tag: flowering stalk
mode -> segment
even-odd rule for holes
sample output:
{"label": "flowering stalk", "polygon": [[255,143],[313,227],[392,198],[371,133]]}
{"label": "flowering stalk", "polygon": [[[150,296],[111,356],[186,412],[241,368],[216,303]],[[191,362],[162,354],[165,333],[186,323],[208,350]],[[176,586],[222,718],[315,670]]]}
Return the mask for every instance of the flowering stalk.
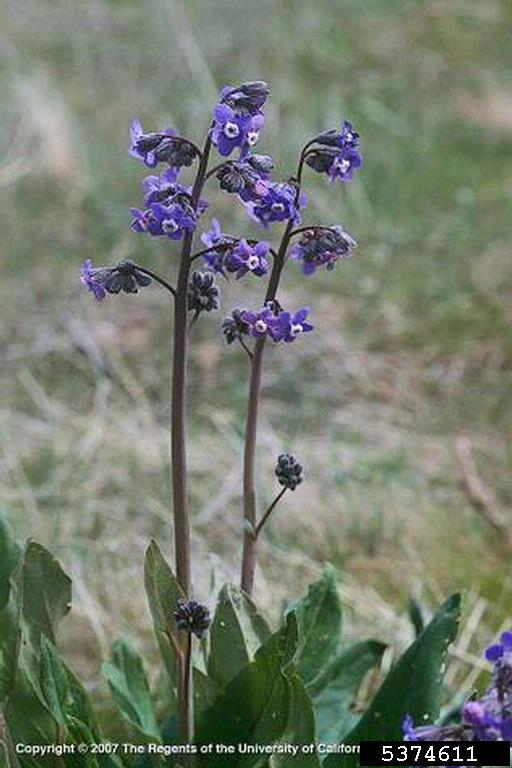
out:
{"label": "flowering stalk", "polygon": [[[175,544],[176,577],[185,595],[190,598],[191,592],[190,537],[187,490],[186,417],[187,344],[188,338],[187,307],[187,294],[191,262],[191,254],[193,239],[193,231],[189,230],[184,236],[175,297],[171,399],[171,444],[173,491],[173,509]],[[193,703],[190,655],[190,636],[185,638],[186,646],[183,650],[183,663],[179,665],[178,693],[180,736],[183,742],[190,742],[193,737]],[[191,194],[191,205],[196,211],[205,177],[211,144],[209,136],[206,141]]]}

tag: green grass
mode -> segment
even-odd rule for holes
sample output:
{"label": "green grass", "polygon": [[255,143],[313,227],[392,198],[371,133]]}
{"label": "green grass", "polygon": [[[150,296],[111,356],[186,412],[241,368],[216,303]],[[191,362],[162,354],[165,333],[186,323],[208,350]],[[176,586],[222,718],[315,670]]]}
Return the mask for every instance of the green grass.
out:
{"label": "green grass", "polygon": [[[512,613],[509,554],[466,496],[455,446],[459,433],[471,436],[479,472],[505,511],[511,507],[512,361],[511,293],[512,199],[510,193],[512,149],[511,9],[506,0],[440,2],[325,0],[312,4],[280,0],[247,4],[226,0],[73,2],[34,0],[5,9],[1,88],[5,103],[0,138],[0,225],[3,238],[1,385],[3,394],[0,492],[20,537],[34,537],[50,545],[74,572],[77,612],[89,629],[72,646],[76,664],[90,656],[93,676],[98,652],[116,632],[129,630],[148,642],[148,620],[139,584],[143,549],[151,535],[170,547],[168,441],[169,305],[158,292],[96,304],[78,287],[77,268],[86,257],[102,264],[129,256],[168,273],[174,269],[175,250],[128,232],[129,206],[137,203],[143,170],[126,154],[127,126],[135,114],[151,129],[171,123],[200,142],[219,84],[249,78],[267,78],[273,91],[262,149],[280,159],[282,176],[292,173],[301,144],[313,133],[350,116],[362,134],[365,166],[353,185],[332,187],[308,175],[309,221],[342,222],[361,241],[356,259],[308,281],[291,265],[284,293],[291,304],[311,303],[317,334],[269,356],[261,427],[260,496],[269,501],[273,494],[272,459],[282,448],[297,451],[308,467],[308,481],[281,506],[262,546],[258,596],[274,614],[283,597],[299,594],[326,558],[344,570],[343,598],[353,609],[353,633],[373,631],[393,640],[411,592],[433,602],[461,587],[489,602],[480,622],[485,639]],[[222,345],[216,322],[198,327],[191,362],[191,489],[198,591],[207,593],[211,579],[236,578],[240,544],[240,474],[247,368],[243,355]],[[258,284],[248,281],[224,291],[223,308],[259,300]],[[212,186],[211,198],[226,226],[241,233],[248,224]]]}

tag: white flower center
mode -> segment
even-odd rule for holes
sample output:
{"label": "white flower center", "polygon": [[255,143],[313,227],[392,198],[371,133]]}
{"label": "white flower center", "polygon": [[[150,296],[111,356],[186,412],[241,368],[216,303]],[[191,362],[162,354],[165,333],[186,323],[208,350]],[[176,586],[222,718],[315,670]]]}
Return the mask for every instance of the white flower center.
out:
{"label": "white flower center", "polygon": [[350,161],[347,159],[342,159],[337,161],[336,167],[339,169],[342,174],[346,172],[350,167]]}
{"label": "white flower center", "polygon": [[285,211],[285,207],[283,203],[273,203],[271,207],[273,211],[277,213],[281,213]]}
{"label": "white flower center", "polygon": [[253,146],[258,142],[259,138],[259,132],[255,131],[249,131],[247,134],[247,142],[249,146]]}
{"label": "white flower center", "polygon": [[249,270],[253,270],[257,268],[259,265],[259,259],[256,255],[253,255],[249,256],[246,262],[247,266]]}
{"label": "white flower center", "polygon": [[290,332],[291,336],[295,337],[299,335],[303,332],[303,327],[301,324],[297,323],[291,325]]}
{"label": "white flower center", "polygon": [[346,141],[352,141],[353,137],[353,134],[350,132],[348,132],[345,137]]}
{"label": "white flower center", "polygon": [[224,127],[223,131],[226,136],[231,139],[237,138],[240,133],[240,129],[235,123],[231,122],[227,122]]}
{"label": "white flower center", "polygon": [[162,230],[166,233],[175,233],[179,229],[179,225],[177,223],[174,219],[164,219],[161,224]]}
{"label": "white flower center", "polygon": [[255,330],[262,333],[266,332],[268,326],[267,325],[263,320],[260,319],[255,322],[254,326]]}

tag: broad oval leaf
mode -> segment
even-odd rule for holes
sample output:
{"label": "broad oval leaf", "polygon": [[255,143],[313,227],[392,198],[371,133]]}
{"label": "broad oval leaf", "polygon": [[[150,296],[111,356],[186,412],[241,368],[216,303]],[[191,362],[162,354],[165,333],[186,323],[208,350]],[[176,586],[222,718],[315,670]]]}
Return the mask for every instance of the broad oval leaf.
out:
{"label": "broad oval leaf", "polygon": [[58,562],[43,546],[35,542],[28,542],[21,565],[14,575],[14,582],[21,611],[21,615],[29,629],[30,639],[38,649],[41,633],[54,643],[57,626],[60,621],[69,611],[71,607],[71,579],[67,576]]}
{"label": "broad oval leaf", "polygon": [[221,590],[210,632],[210,655],[208,661],[208,673],[219,685],[226,685],[244,667],[252,661],[256,652],[270,636],[270,631],[267,624],[257,610],[253,602],[238,588],[233,585],[225,585]]}
{"label": "broad oval leaf", "polygon": [[176,638],[176,629],[174,625],[173,612],[178,600],[184,597],[183,592],[172,571],[162,554],[156,542],[151,541],[146,554],[144,570],[144,576],[145,586],[157,641],[165,666],[173,684],[177,686],[177,660],[171,637],[172,633]]}
{"label": "broad oval leaf", "polygon": [[[460,596],[456,594],[447,600],[420,635],[405,652],[391,669],[370,706],[354,729],[345,738],[346,742],[357,743],[364,740],[402,740],[401,724],[405,715],[410,714],[417,723],[432,722],[438,717],[442,692],[443,674],[446,657],[449,644],[456,638],[460,616]],[[328,768],[355,768],[359,765],[357,755],[330,755],[323,764]]]}
{"label": "broad oval leaf", "polygon": [[341,632],[341,607],[337,591],[334,571],[333,567],[327,567],[319,580],[311,585],[306,596],[293,605],[292,609],[296,612],[299,628],[299,639],[298,672],[308,687],[330,662],[339,648]]}
{"label": "broad oval leaf", "polygon": [[352,711],[352,705],[367,672],[379,664],[386,646],[378,641],[370,641],[359,643],[344,650],[333,660],[309,691],[314,700],[319,742],[328,743],[339,743],[359,720],[359,716]]}
{"label": "broad oval leaf", "polygon": [[[277,743],[283,746],[283,752],[271,756],[269,762],[270,768],[320,768],[320,762],[316,753],[303,753],[301,748],[305,745],[314,744],[316,740],[315,714],[312,700],[306,689],[302,680],[297,674],[290,676],[290,698],[287,722],[283,734]],[[294,747],[298,750],[294,753],[289,751],[289,747]]]}
{"label": "broad oval leaf", "polygon": [[[229,745],[248,744],[257,745],[274,744],[281,738],[287,726],[292,696],[292,687],[289,675],[297,649],[298,633],[295,615],[291,612],[286,618],[286,625],[271,637],[257,652],[254,660],[233,679],[211,707],[206,710],[198,725],[197,740],[199,744],[220,743]],[[213,754],[199,758],[199,764],[212,768],[225,768],[227,760],[232,768],[253,768],[268,763],[268,755],[254,755],[236,754],[231,756]]]}
{"label": "broad oval leaf", "polygon": [[161,736],[156,719],[151,694],[141,658],[139,654],[125,638],[118,638],[112,645],[112,661],[103,663],[102,670],[108,682],[113,696],[122,713],[137,730],[150,740],[160,742]]}

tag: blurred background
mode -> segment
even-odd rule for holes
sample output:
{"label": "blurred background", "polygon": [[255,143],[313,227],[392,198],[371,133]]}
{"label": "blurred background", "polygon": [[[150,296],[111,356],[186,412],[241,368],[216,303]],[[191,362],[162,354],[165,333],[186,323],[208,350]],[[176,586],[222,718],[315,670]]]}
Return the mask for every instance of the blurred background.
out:
{"label": "blurred background", "polygon": [[[412,595],[427,611],[458,588],[466,593],[464,630],[454,652],[467,685],[479,674],[478,649],[511,618],[512,292],[512,7],[507,0],[316,0],[261,0],[251,4],[229,0],[87,0],[21,0],[3,5],[1,37],[0,230],[2,234],[0,369],[2,399],[0,490],[3,507],[21,539],[34,538],[49,546],[73,575],[75,615],[65,626],[67,649],[79,671],[94,680],[111,638],[122,631],[154,652],[141,579],[143,552],[151,536],[172,556],[168,446],[171,307],[166,295],[153,288],[138,296],[111,297],[100,306],[79,283],[78,269],[86,257],[105,265],[128,257],[169,276],[175,268],[178,247],[131,233],[129,205],[138,205],[144,168],[127,155],[129,121],[137,115],[149,131],[172,125],[200,143],[221,84],[265,78],[273,90],[260,151],[274,155],[281,179],[292,173],[302,144],[314,134],[350,118],[361,134],[365,166],[351,185],[332,185],[307,172],[308,222],[341,223],[360,241],[355,259],[306,279],[294,263],[288,268],[281,298],[291,306],[311,305],[316,334],[268,353],[260,434],[259,491],[262,507],[278,490],[271,468],[279,451],[294,451],[307,466],[307,480],[295,494],[287,494],[262,540],[256,598],[270,616],[276,617],[283,599],[300,595],[328,560],[338,568],[348,633],[404,643],[411,637],[406,608]],[[190,455],[195,574],[198,595],[205,597],[225,579],[238,578],[241,535],[240,470],[248,368],[243,351],[225,346],[219,334],[222,313],[196,326],[190,364]],[[212,183],[207,195],[225,228],[240,235],[250,230],[244,211]],[[260,302],[262,284],[251,278],[223,290],[223,311]]]}

